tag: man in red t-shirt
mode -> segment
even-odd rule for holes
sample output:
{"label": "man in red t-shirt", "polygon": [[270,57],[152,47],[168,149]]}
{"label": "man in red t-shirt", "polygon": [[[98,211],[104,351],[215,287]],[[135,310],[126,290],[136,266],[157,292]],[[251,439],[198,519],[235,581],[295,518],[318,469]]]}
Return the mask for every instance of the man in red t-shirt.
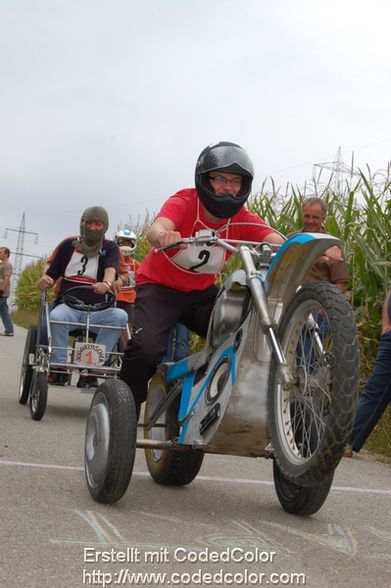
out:
{"label": "man in red t-shirt", "polygon": [[203,150],[197,161],[195,175],[195,188],[182,189],[166,201],[147,233],[147,237],[153,246],[136,273],[137,296],[135,306],[133,335],[125,350],[120,376],[130,387],[134,396],[138,412],[146,397],[148,381],[154,373],[166,349],[170,330],[178,321],[202,337],[206,337],[210,317],[218,290],[215,281],[230,253],[217,246],[190,247],[156,252],[156,248],[169,245],[185,237],[193,236],[199,229],[211,228],[224,238],[279,244],[283,242],[282,237],[256,215],[243,207],[250,194],[254,175],[253,164],[245,150],[235,143],[221,142],[209,146]]}

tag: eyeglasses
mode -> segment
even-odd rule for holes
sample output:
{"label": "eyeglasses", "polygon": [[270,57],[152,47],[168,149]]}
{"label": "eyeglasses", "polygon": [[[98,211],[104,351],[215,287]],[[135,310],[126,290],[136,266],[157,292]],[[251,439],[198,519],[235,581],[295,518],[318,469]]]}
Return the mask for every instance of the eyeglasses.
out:
{"label": "eyeglasses", "polygon": [[209,175],[209,180],[211,180],[218,184],[225,185],[232,185],[235,187],[241,187],[242,183],[242,178],[237,177],[239,178],[228,179],[220,175],[213,176]]}

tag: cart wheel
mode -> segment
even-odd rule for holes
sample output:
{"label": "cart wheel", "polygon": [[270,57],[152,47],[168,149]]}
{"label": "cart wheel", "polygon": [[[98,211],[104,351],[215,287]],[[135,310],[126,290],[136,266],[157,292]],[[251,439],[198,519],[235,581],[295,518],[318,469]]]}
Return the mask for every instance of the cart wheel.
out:
{"label": "cart wheel", "polygon": [[[195,479],[202,465],[204,454],[203,450],[195,450],[189,447],[184,447],[179,450],[171,448],[165,449],[145,449],[145,455],[148,469],[155,482],[167,485],[187,485]],[[145,429],[144,435],[145,439],[165,441],[177,437],[178,433],[177,415],[179,399],[177,398],[168,408],[159,419],[154,427],[149,430]],[[150,381],[145,410],[145,422],[146,424],[157,406],[167,394],[167,382],[162,374],[157,373]]]}
{"label": "cart wheel", "polygon": [[91,495],[96,501],[108,504],[118,501],[127,490],[131,477],[134,463],[136,446],[137,422],[135,403],[131,390],[123,381],[116,379],[110,379],[103,382],[97,389],[92,400],[87,420],[84,457],[86,482]]}
{"label": "cart wheel", "polygon": [[27,402],[29,394],[34,371],[32,365],[30,365],[30,355],[35,355],[35,350],[37,338],[37,327],[34,325],[29,327],[26,337],[24,350],[23,354],[19,388],[19,403],[24,404]]}
{"label": "cart wheel", "polygon": [[279,501],[284,510],[289,513],[304,516],[308,516],[317,512],[321,507],[325,501],[329,493],[333,480],[334,474],[334,470],[325,476],[323,481],[312,486],[301,486],[294,483],[284,476],[275,460],[273,460],[273,473],[275,490]]}
{"label": "cart wheel", "polygon": [[42,372],[35,372],[34,375],[30,397],[30,410],[31,416],[33,420],[41,420],[45,412],[47,404],[48,390],[48,385],[47,374]]}
{"label": "cart wheel", "polygon": [[282,317],[279,329],[279,335],[286,358],[294,377],[292,390],[281,383],[275,363],[270,371],[269,394],[269,419],[274,457],[283,475],[296,485],[312,487],[317,484],[322,485],[327,475],[334,471],[341,458],[353,424],[359,381],[359,351],[357,331],[352,312],[345,298],[336,287],[326,283],[314,283],[302,287],[294,296]]}

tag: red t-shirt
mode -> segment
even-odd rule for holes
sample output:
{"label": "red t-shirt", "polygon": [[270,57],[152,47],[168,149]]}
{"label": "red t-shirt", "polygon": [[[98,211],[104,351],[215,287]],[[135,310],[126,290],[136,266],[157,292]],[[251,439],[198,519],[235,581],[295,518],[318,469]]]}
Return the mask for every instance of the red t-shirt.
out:
{"label": "red t-shirt", "polygon": [[[136,274],[136,284],[153,283],[186,292],[193,290],[203,290],[214,283],[224,264],[231,254],[217,245],[203,245],[201,246],[189,246],[185,249],[170,249],[156,253],[153,246],[146,256]],[[197,230],[208,228],[219,232],[220,237],[225,238],[262,242],[273,230],[260,218],[245,208],[240,209],[231,219],[219,219],[216,223],[206,220],[203,207],[198,197],[196,188],[180,190],[168,199],[164,204],[157,217],[164,217],[170,219],[183,237],[194,236]]]}

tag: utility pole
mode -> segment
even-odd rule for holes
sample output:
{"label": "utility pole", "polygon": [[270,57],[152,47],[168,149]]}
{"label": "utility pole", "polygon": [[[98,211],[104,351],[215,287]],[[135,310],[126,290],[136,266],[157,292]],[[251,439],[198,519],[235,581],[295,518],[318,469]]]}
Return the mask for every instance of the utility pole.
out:
{"label": "utility pole", "polygon": [[34,244],[38,244],[38,233],[25,230],[25,214],[23,211],[21,222],[19,228],[17,229],[6,227],[5,232],[4,238],[7,238],[8,231],[14,231],[18,233],[17,239],[16,252],[11,252],[15,254],[15,259],[13,269],[13,276],[11,288],[11,292],[10,299],[12,304],[14,300],[14,294],[17,282],[20,276],[22,269],[22,259],[24,256],[34,258],[41,259],[41,256],[30,255],[24,253],[24,239],[26,234],[30,234],[35,236]]}

